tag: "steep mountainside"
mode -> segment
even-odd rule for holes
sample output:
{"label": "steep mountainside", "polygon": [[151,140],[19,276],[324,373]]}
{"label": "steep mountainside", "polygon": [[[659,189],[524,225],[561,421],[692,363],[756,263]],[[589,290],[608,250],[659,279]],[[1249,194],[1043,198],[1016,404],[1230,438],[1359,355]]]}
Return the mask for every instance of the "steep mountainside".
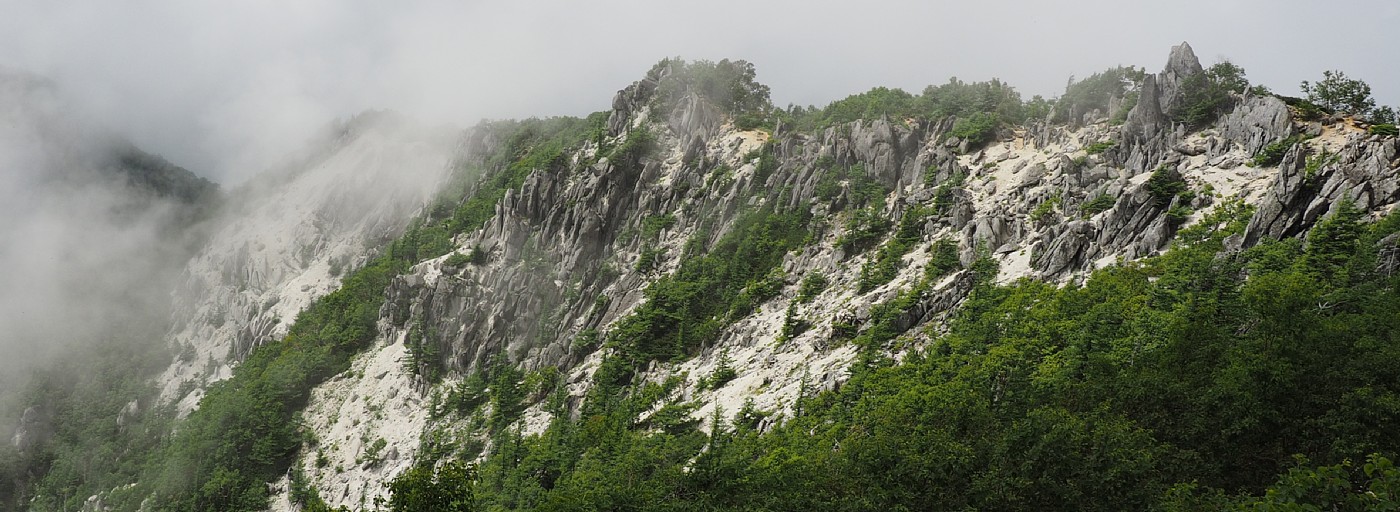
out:
{"label": "steep mountainside", "polygon": [[227,211],[213,221],[208,241],[190,262],[178,290],[173,329],[167,340],[179,357],[162,375],[163,398],[179,400],[182,415],[196,406],[205,385],[228,377],[231,365],[246,357],[254,347],[285,335],[292,319],[314,299],[340,286],[341,275],[373,259],[372,250],[397,237],[444,179],[454,147],[453,134],[422,129],[392,114],[372,113],[356,117],[331,130],[325,141],[305,157],[304,162],[230,193]]}
{"label": "steep mountainside", "polygon": [[[897,357],[934,342],[950,312],[973,290],[977,261],[989,257],[1002,284],[1021,277],[1081,283],[1090,270],[1161,253],[1179,231],[1238,201],[1258,206],[1246,229],[1225,242],[1235,252],[1269,239],[1298,236],[1347,198],[1364,212],[1383,214],[1396,203],[1396,138],[1372,136],[1349,120],[1297,123],[1282,99],[1245,95],[1211,127],[1190,131],[1166,119],[1184,79],[1202,68],[1187,45],[1175,48],[1163,73],[1145,76],[1137,103],[1118,126],[1106,110],[1088,109],[1070,124],[1034,120],[1001,130],[982,147],[954,135],[956,120],[865,118],[808,132],[739,128],[719,101],[688,81],[684,68],[664,65],[617,95],[604,132],[530,174],[518,189],[508,190],[482,229],[455,237],[456,250],[472,259],[443,256],[416,265],[389,287],[378,340],[351,372],[315,392],[305,419],[318,436],[295,464],[329,504],[360,507],[387,493],[384,483],[442,444],[465,446],[467,455],[494,450],[500,429],[540,435],[561,412],[575,419],[600,381],[666,383],[665,403],[692,404],[681,410],[701,425],[753,409],[787,416],[804,392],[839,388],[866,347]],[[1292,146],[1276,165],[1253,165],[1254,155],[1304,130],[1317,137]],[[724,265],[736,239],[772,245],[712,277],[703,274]],[[501,374],[519,378],[519,410],[502,413],[498,396]],[[795,239],[781,231],[802,223]]]}
{"label": "steep mountainside", "polygon": [[[1073,84],[1056,102],[1026,101],[1000,81],[932,86],[919,96],[881,88],[817,109],[774,109],[748,63],[664,60],[592,117],[486,123],[458,136],[418,130],[386,115],[356,119],[298,169],[229,195],[203,249],[188,263],[167,342],[178,354],[159,379],[161,400],[133,403],[121,417],[182,417],[146,458],[133,454],[128,479],[82,477],[41,487],[30,502],[40,511],[82,502],[86,510],[413,510],[464,498],[483,509],[1192,509],[1244,506],[1305,455],[1335,476],[1343,493],[1400,476],[1384,457],[1372,458],[1362,474],[1350,459],[1395,455],[1400,386],[1381,362],[1396,353],[1395,322],[1400,140],[1353,118],[1245,87],[1230,89],[1182,43],[1159,74],[1119,67]],[[1301,463],[1279,486],[1304,487],[1311,464]]]}

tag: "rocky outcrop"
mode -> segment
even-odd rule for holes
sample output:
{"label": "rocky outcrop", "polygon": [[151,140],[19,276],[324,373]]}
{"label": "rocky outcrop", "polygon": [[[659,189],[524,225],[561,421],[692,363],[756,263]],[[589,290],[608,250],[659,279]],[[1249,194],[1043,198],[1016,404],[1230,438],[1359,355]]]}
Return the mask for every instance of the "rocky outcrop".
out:
{"label": "rocky outcrop", "polygon": [[1220,118],[1216,124],[1222,136],[1240,146],[1246,155],[1256,155],[1268,145],[1292,135],[1294,131],[1291,115],[1287,106],[1283,101],[1273,96],[1249,95],[1237,104],[1234,109]]}
{"label": "rocky outcrop", "polygon": [[[1198,222],[1220,204],[1207,190],[1258,202],[1258,211],[1246,234],[1229,239],[1228,251],[1243,251],[1265,237],[1299,236],[1336,203],[1347,196],[1372,213],[1399,201],[1396,141],[1330,127],[1319,138],[1294,148],[1276,169],[1243,166],[1259,149],[1294,133],[1286,105],[1271,97],[1245,97],[1211,129],[1189,134],[1166,116],[1185,78],[1202,70],[1189,46],[1175,47],[1164,72],[1146,77],[1138,104],[1121,128],[1086,112],[1079,126],[1039,123],[1004,133],[980,150],[962,151],[944,137],[952,123],[879,118],[838,125],[810,133],[741,131],[702,96],[679,88],[675,101],[654,113],[656,90],[671,91],[664,65],[616,95],[605,141],[584,143],[560,168],[535,170],[519,188],[507,193],[483,228],[455,239],[458,251],[482,250],[485,263],[448,265],[445,257],[423,262],[393,281],[381,317],[382,332],[372,361],[413,360],[425,354],[448,372],[449,382],[501,360],[526,370],[559,369],[570,408],[579,405],[607,348],[597,348],[613,323],[644,302],[646,286],[676,269],[690,241],[713,242],[729,231],[744,212],[765,205],[808,210],[819,227],[809,244],[785,256],[775,295],[741,318],[727,318],[716,340],[687,361],[654,361],[635,378],[656,382],[679,378],[678,399],[701,404],[692,417],[704,422],[718,409],[730,414],[746,405],[779,412],[810,386],[833,390],[843,383],[857,350],[842,340],[871,327],[877,305],[900,299],[902,310],[880,320],[903,335],[895,352],[924,346],[973,287],[973,274],[962,271],[932,282],[922,280],[937,241],[953,241],[964,266],[986,256],[999,262],[998,282],[1029,278],[1071,283],[1099,266],[1155,255],[1167,248],[1178,228]],[[837,248],[855,206],[850,188],[856,182],[885,188],[884,201],[870,201],[893,223],[915,208],[933,212],[918,226],[889,283],[865,287],[861,273],[880,251]],[[379,382],[415,382],[412,397],[431,397],[433,385],[411,374],[388,370],[387,377],[361,375],[316,410],[329,411]],[[335,505],[379,492],[318,469],[310,459],[299,462],[313,480],[336,488]],[[656,137],[658,150],[639,158],[613,161],[602,147],[618,147],[639,127]],[[1158,198],[1148,185],[1151,170],[1174,169],[1192,193]],[[795,301],[803,276],[821,272],[830,285],[809,302]],[[539,432],[553,414],[535,403],[519,422],[522,433]],[[703,381],[723,365],[738,375],[717,387]],[[487,153],[500,141],[476,134],[468,146]],[[390,443],[401,454],[392,467],[406,466],[415,445]],[[800,320],[809,329],[789,337],[780,334],[788,319]],[[383,480],[389,474],[373,467],[356,469],[355,476]],[[328,412],[311,422],[354,430]],[[773,167],[760,172],[754,154],[771,150]],[[397,396],[385,403],[409,411],[417,402]],[[644,229],[647,218],[670,216],[662,228]],[[1398,251],[1382,252],[1379,265],[1394,265]],[[414,425],[431,423],[420,411],[416,417]],[[1088,148],[1113,141],[1109,151]]]}
{"label": "rocky outcrop", "polygon": [[1338,148],[1316,139],[1296,144],[1288,150],[1277,169],[1277,174],[1246,230],[1244,245],[1251,246],[1266,238],[1282,238],[1300,235],[1343,200],[1351,200],[1363,211],[1376,211],[1400,202],[1400,162],[1397,158],[1400,142],[1394,137],[1386,138],[1370,137],[1359,130],[1342,127],[1332,137],[1334,141],[1340,138],[1345,142]]}
{"label": "rocky outcrop", "polygon": [[1182,84],[1187,77],[1202,72],[1202,67],[1188,44],[1183,43],[1173,48],[1164,71],[1157,74],[1144,76],[1138,101],[1127,117],[1120,131],[1119,139],[1120,143],[1111,153],[1128,169],[1134,173],[1150,171],[1161,165],[1176,163],[1179,154],[1171,150],[1185,137],[1184,128],[1171,123],[1169,115],[1180,100]]}
{"label": "rocky outcrop", "polygon": [[26,408],[21,416],[20,421],[10,440],[11,444],[22,453],[30,453],[50,439],[53,434],[50,414],[41,407],[32,406]]}
{"label": "rocky outcrop", "polygon": [[374,256],[365,250],[397,237],[437,189],[452,157],[465,146],[491,144],[481,136],[427,130],[389,114],[370,114],[347,121],[311,151],[305,160],[276,173],[267,174],[229,195],[227,209],[210,222],[208,242],[189,262],[175,295],[176,305],[167,342],[181,354],[160,377],[164,400],[177,400],[182,415],[197,406],[204,385],[229,377],[232,367],[256,346],[280,338],[302,309],[317,297],[335,290],[342,275]]}
{"label": "rocky outcrop", "polygon": [[1194,52],[1188,43],[1184,42],[1172,48],[1166,66],[1157,76],[1156,82],[1160,92],[1160,100],[1159,107],[1163,113],[1171,113],[1182,98],[1181,89],[1183,84],[1188,77],[1202,72],[1203,68]]}

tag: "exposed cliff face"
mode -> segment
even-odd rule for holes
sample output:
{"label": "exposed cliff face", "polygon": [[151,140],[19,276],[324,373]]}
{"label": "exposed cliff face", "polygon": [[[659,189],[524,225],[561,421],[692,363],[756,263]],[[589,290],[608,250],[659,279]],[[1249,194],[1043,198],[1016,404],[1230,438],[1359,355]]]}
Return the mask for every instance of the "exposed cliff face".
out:
{"label": "exposed cliff face", "polygon": [[[603,332],[643,302],[646,284],[675,269],[689,239],[712,242],[727,233],[746,208],[769,204],[809,210],[827,226],[806,247],[786,255],[780,292],[728,325],[714,342],[686,361],[654,362],[641,377],[653,381],[682,376],[681,397],[704,404],[692,414],[706,422],[717,408],[730,415],[749,399],[760,409],[783,410],[805,386],[832,388],[842,383],[856,350],[840,341],[839,328],[868,329],[874,305],[889,301],[920,280],[937,240],[953,240],[964,265],[985,254],[1000,263],[1000,282],[1023,277],[1070,281],[1097,267],[1151,255],[1165,249],[1179,228],[1198,221],[1229,198],[1258,206],[1243,243],[1302,234],[1337,202],[1348,197],[1368,212],[1382,212],[1397,202],[1397,139],[1368,136],[1345,122],[1320,129],[1322,136],[1295,146],[1277,168],[1246,165],[1259,150],[1298,132],[1287,106],[1274,97],[1244,97],[1211,128],[1190,134],[1167,117],[1186,76],[1203,71],[1188,45],[1174,48],[1165,71],[1145,78],[1138,103],[1121,127],[1100,119],[1074,128],[1040,123],[1006,134],[983,148],[960,151],[946,136],[952,124],[870,118],[808,134],[738,130],[700,95],[685,95],[666,112],[653,111],[652,95],[668,74],[664,67],[616,94],[603,147],[621,145],[644,129],[656,137],[657,150],[639,158],[609,154],[595,140],[571,155],[563,169],[536,172],[503,199],[483,229],[457,237],[459,252],[480,249],[488,256],[483,264],[449,265],[446,257],[421,263],[390,286],[376,346],[350,374],[319,389],[306,416],[309,428],[324,435],[322,445],[304,452],[298,464],[332,505],[365,503],[384,493],[382,484],[410,463],[423,431],[473,436],[469,428],[429,416],[423,405],[444,388],[423,381],[402,363],[406,343],[424,344],[449,372],[448,384],[499,359],[527,370],[555,367],[563,373],[571,408],[578,406],[607,347],[577,342],[588,332]],[[856,169],[887,191],[879,215],[896,220],[911,208],[940,204],[947,209],[925,221],[893,280],[862,292],[857,283],[878,250],[852,251],[838,243],[855,200],[849,185],[829,194],[834,169]],[[973,286],[965,271],[939,280],[911,301],[893,324],[914,346],[927,340]],[[810,303],[791,307],[811,328],[785,341],[778,338],[802,277],[820,271],[831,284]],[[542,430],[550,415],[536,402],[520,420],[526,433]],[[1150,183],[1159,172],[1195,194],[1164,194]],[[737,377],[714,387],[704,380],[722,366],[736,371]],[[365,455],[379,438],[391,455],[366,462]],[[646,220],[663,214],[672,218],[646,238]],[[487,153],[495,142],[479,138],[470,145]],[[773,157],[770,168],[757,156],[766,146]]]}
{"label": "exposed cliff face", "polygon": [[173,328],[167,340],[178,357],[161,377],[164,398],[179,401],[182,415],[197,405],[203,386],[229,376],[230,368],[256,346],[282,336],[295,317],[312,300],[338,287],[340,275],[372,258],[372,250],[397,236],[436,190],[446,173],[455,144],[449,136],[420,129],[388,115],[368,114],[345,124],[300,166],[269,176],[231,193],[225,210],[212,220],[210,240],[189,264],[179,288]]}
{"label": "exposed cliff face", "polygon": [[1387,212],[1400,202],[1400,184],[1396,180],[1400,167],[1400,141],[1393,137],[1372,136],[1348,123],[1338,123],[1323,129],[1320,136],[1294,146],[1287,152],[1266,195],[1258,204],[1259,210],[1251,220],[1245,236],[1245,245],[1252,245],[1265,237],[1276,238],[1298,236],[1343,200],[1353,200],[1360,209],[1371,212]]}

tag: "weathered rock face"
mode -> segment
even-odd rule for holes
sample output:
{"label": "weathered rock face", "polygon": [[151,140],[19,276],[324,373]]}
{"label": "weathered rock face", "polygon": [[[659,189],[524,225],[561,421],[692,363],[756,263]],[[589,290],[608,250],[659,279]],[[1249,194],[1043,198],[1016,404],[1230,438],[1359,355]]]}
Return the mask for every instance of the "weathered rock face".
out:
{"label": "weathered rock face", "polygon": [[454,135],[426,131],[393,116],[372,114],[350,121],[303,162],[280,175],[268,175],[229,195],[229,206],[212,223],[210,239],[188,265],[176,295],[173,328],[166,341],[181,354],[161,376],[164,399],[179,401],[181,414],[193,409],[202,395],[201,386],[230,376],[231,367],[254,347],[283,335],[298,313],[315,298],[337,288],[341,274],[374,256],[364,250],[396,237],[437,188],[457,145]]}
{"label": "weathered rock face", "polygon": [[[661,140],[661,153],[637,162],[611,162],[583,150],[568,170],[533,173],[519,190],[509,192],[486,227],[457,241],[464,251],[477,246],[490,255],[487,264],[453,268],[431,261],[393,283],[385,311],[391,325],[431,345],[452,372],[475,372],[498,356],[527,369],[577,366],[593,351],[572,343],[581,332],[604,329],[643,299],[640,290],[658,274],[636,270],[635,263],[648,242],[635,235],[646,216],[674,212],[677,223],[660,234],[661,272],[672,269],[684,239],[709,223],[717,239],[735,218],[746,194],[749,202],[784,201],[790,208],[817,204],[816,189],[832,168],[862,169],[866,177],[893,191],[885,213],[895,219],[907,208],[931,201],[939,185],[959,175],[966,183],[950,189],[947,214],[925,225],[926,237],[954,237],[966,265],[985,250],[1004,261],[1004,278],[1027,276],[1061,280],[1113,261],[1149,256],[1165,248],[1178,227],[1165,213],[1179,206],[1197,211],[1196,218],[1212,207],[1213,199],[1203,196],[1190,205],[1156,199],[1147,191],[1145,170],[1165,166],[1179,170],[1195,188],[1208,185],[1236,189],[1242,181],[1264,190],[1259,173],[1239,166],[1263,146],[1288,136],[1293,128],[1286,106],[1274,98],[1247,98],[1219,122],[1220,129],[1190,136],[1169,122],[1164,112],[1185,77],[1202,70],[1188,45],[1175,48],[1164,72],[1146,77],[1141,100],[1122,128],[1111,128],[1104,119],[1075,130],[1042,123],[972,154],[960,154],[941,137],[950,126],[880,119],[859,121],[811,134],[790,134],[772,142],[780,166],[760,183],[745,155],[767,139],[759,132],[741,132],[723,124],[717,109],[695,93],[683,95],[672,110],[657,118],[651,96],[668,72],[662,67],[618,94],[610,120],[628,120],[609,127],[620,140],[631,126],[651,126]],[[1326,208],[1287,205],[1261,210],[1259,232],[1287,236],[1307,228]],[[1392,199],[1394,189],[1362,185],[1358,177],[1328,185],[1329,195],[1363,194],[1368,208]],[[1275,195],[1280,204],[1299,201],[1296,183],[1302,156],[1286,159]],[[1343,157],[1349,166],[1364,160],[1374,167],[1389,158],[1383,144],[1371,149],[1354,148]],[[723,162],[735,168],[732,180],[720,186],[703,177],[705,163]],[[1118,135],[1121,148],[1116,155],[1085,155],[1085,146]],[[1112,199],[1112,206],[1090,215],[1081,211],[1084,204],[1102,195]],[[808,257],[857,263],[870,256],[833,253]],[[1058,205],[1032,220],[1033,209],[1050,200]],[[838,195],[824,208],[843,209],[849,199]]]}
{"label": "weathered rock face", "polygon": [[1181,88],[1184,81],[1189,77],[1203,71],[1203,67],[1189,44],[1182,42],[1181,44],[1173,47],[1170,53],[1167,64],[1163,71],[1157,75],[1156,83],[1160,90],[1160,108],[1163,113],[1170,113],[1181,99]]}
{"label": "weathered rock face", "polygon": [[[779,295],[727,326],[713,344],[686,362],[655,362],[639,377],[653,381],[682,376],[681,398],[703,404],[693,416],[705,422],[717,407],[732,414],[750,399],[761,410],[782,410],[803,388],[793,375],[808,375],[812,385],[826,389],[841,386],[856,349],[833,341],[870,327],[871,310],[920,282],[936,241],[953,241],[964,266],[986,256],[1000,263],[999,283],[1024,277],[1071,283],[1098,267],[1158,254],[1178,231],[1235,197],[1259,206],[1246,234],[1229,240],[1229,250],[1243,250],[1265,237],[1300,236],[1343,197],[1374,213],[1400,201],[1396,138],[1368,137],[1360,130],[1338,122],[1291,150],[1276,169],[1245,166],[1260,149],[1297,131],[1283,102],[1270,97],[1245,97],[1211,129],[1189,134],[1166,117],[1184,78],[1202,70],[1188,45],[1175,48],[1164,72],[1148,76],[1137,107],[1120,128],[1100,116],[1084,116],[1081,127],[1034,122],[974,151],[962,151],[946,137],[952,121],[863,120],[811,133],[740,131],[698,94],[682,94],[660,113],[652,96],[668,77],[664,67],[618,93],[608,122],[609,145],[621,143],[631,130],[649,129],[660,149],[632,161],[611,161],[592,141],[576,152],[562,169],[536,171],[506,196],[483,228],[454,240],[462,253],[478,248],[488,255],[485,263],[449,266],[445,257],[421,263],[392,283],[381,316],[381,338],[352,375],[318,390],[307,419],[312,430],[333,432],[347,443],[329,456],[348,465],[357,461],[355,439],[385,438],[398,458],[334,475],[304,455],[299,465],[335,505],[373,498],[380,483],[411,462],[418,438],[401,430],[432,425],[421,406],[436,389],[401,366],[409,346],[429,347],[451,382],[500,360],[527,370],[558,368],[573,406],[587,391],[604,349],[580,341],[609,327],[644,301],[646,286],[677,268],[688,239],[713,242],[730,230],[743,211],[762,205],[807,209],[823,225],[810,244],[786,255]],[[837,243],[854,208],[849,189],[832,184],[864,178],[887,189],[880,214],[896,222],[911,208],[939,208],[918,229],[918,238],[891,282],[860,292],[860,270],[876,257],[876,250],[846,252]],[[924,342],[973,287],[970,272],[957,272],[926,287],[892,323],[916,344]],[[371,398],[373,404],[401,412],[394,420],[355,425],[332,412],[357,408],[356,397],[410,381],[414,389]],[[1147,182],[1156,168],[1176,171],[1192,194],[1157,198]],[[793,302],[802,276],[820,272],[831,284],[810,303]],[[807,331],[778,343],[788,307],[812,325]],[[521,430],[538,433],[550,418],[538,403],[525,412]],[[699,384],[723,362],[739,375],[716,390]],[[503,142],[477,133],[466,147],[484,155]],[[754,154],[768,144],[777,167],[760,172]],[[663,228],[643,237],[645,219],[664,214],[674,218]],[[1114,141],[1113,149],[1090,155],[1089,146]],[[1394,265],[1399,250],[1383,253],[1380,265]],[[655,265],[639,266],[644,254],[656,255]]]}
{"label": "weathered rock face", "polygon": [[1351,200],[1363,211],[1381,211],[1400,201],[1400,141],[1394,138],[1381,138],[1367,135],[1361,131],[1337,127],[1319,139],[1293,145],[1278,167],[1278,173],[1246,230],[1244,243],[1249,247],[1264,238],[1281,238],[1299,235],[1342,201]]}
{"label": "weathered rock face", "polygon": [[52,436],[52,428],[49,414],[38,407],[31,406],[25,409],[21,417],[20,421],[11,438],[11,444],[22,453],[28,452],[47,441]]}
{"label": "weathered rock face", "polygon": [[1270,144],[1291,136],[1294,130],[1290,113],[1286,104],[1281,100],[1272,96],[1247,96],[1233,110],[1219,119],[1217,125],[1222,136],[1240,145],[1246,155],[1255,155]]}
{"label": "weathered rock face", "polygon": [[1130,112],[1120,131],[1119,144],[1110,154],[1117,155],[1117,160],[1132,173],[1150,171],[1164,164],[1174,164],[1179,162],[1180,153],[1173,151],[1185,136],[1184,127],[1170,122],[1170,113],[1180,100],[1182,83],[1190,76],[1202,72],[1202,67],[1188,44],[1184,43],[1173,48],[1164,71],[1154,75],[1148,74],[1144,78],[1138,102]]}

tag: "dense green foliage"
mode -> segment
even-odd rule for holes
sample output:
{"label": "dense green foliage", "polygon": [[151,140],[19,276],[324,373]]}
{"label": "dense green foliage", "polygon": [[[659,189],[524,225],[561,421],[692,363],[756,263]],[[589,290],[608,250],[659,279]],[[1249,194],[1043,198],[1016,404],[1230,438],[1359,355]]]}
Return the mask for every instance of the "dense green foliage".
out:
{"label": "dense green foliage", "polygon": [[[983,257],[965,272],[974,290],[943,332],[926,331],[926,342],[908,335],[938,283],[963,270],[956,241],[940,240],[928,247],[930,261],[914,284],[873,307],[861,325],[833,324],[830,341],[859,347],[851,379],[836,390],[805,391],[786,418],[752,407],[716,413],[707,433],[689,415],[702,404],[681,398],[678,380],[639,383],[633,377],[650,363],[676,361],[709,349],[725,326],[778,295],[791,279],[781,271],[783,256],[814,239],[809,211],[776,209],[777,200],[744,215],[717,241],[702,231],[685,246],[677,270],[646,287],[644,303],[605,334],[585,330],[575,346],[607,350],[576,420],[560,399],[547,404],[554,422],[539,436],[510,431],[530,395],[536,400],[561,386],[558,374],[525,373],[500,361],[433,401],[434,419],[479,412],[494,449],[478,471],[452,457],[479,453],[482,446],[426,447],[428,457],[390,484],[389,510],[543,509],[548,510],[851,510],[1052,509],[1099,510],[1286,509],[1295,506],[1356,510],[1394,506],[1400,475],[1388,459],[1400,446],[1391,431],[1400,415],[1400,381],[1388,365],[1400,355],[1400,278],[1376,271],[1377,240],[1400,229],[1396,216],[1366,227],[1359,209],[1343,202],[1304,241],[1270,241],[1238,254],[1220,254],[1223,237],[1241,230],[1249,212],[1235,204],[1181,234],[1176,247],[1164,256],[1095,272],[1086,282],[1060,287],[1028,280],[994,287],[995,263]],[[481,227],[508,190],[520,187],[530,172],[565,172],[570,150],[589,140],[601,145],[605,114],[583,120],[565,118],[499,123],[500,152],[474,165],[398,240],[298,316],[285,339],[255,349],[228,380],[212,387],[195,413],[172,435],[159,409],[112,426],[129,397],[151,392],[119,366],[134,359],[117,355],[93,374],[39,380],[44,396],[55,397],[60,453],[21,463],[13,451],[0,450],[7,477],[26,464],[39,473],[37,509],[76,509],[90,493],[142,481],[109,497],[109,503],[128,508],[149,492],[151,510],[261,510],[267,506],[267,483],[285,474],[297,450],[310,442],[297,417],[313,387],[341,371],[371,341],[388,282],[417,261],[448,254],[453,236]],[[766,91],[747,62],[667,61],[657,105],[671,105],[693,91],[749,127],[777,119],[804,130],[887,116],[895,120],[956,118],[949,135],[985,144],[1004,123],[1048,115],[1049,102],[1023,104],[1014,90],[998,81],[931,86],[918,96],[882,87],[818,108],[771,112]],[[862,267],[856,289],[864,293],[890,282],[923,237],[924,221],[948,208],[961,175],[939,185],[931,205],[908,207],[895,224],[885,211],[886,190],[860,168],[826,160],[815,193],[846,221],[836,244],[849,255],[870,249],[895,230]],[[1239,67],[1224,62],[1187,81],[1176,120],[1197,128],[1221,114],[1248,85]],[[1054,110],[1057,118],[1122,99],[1129,108],[1142,71],[1119,67],[1070,85]],[[779,342],[814,326],[798,309],[830,286],[825,275],[805,275],[786,311]],[[643,128],[597,154],[632,170],[655,148],[655,136]],[[1193,198],[1181,173],[1165,167],[1153,173],[1146,186],[1159,208]],[[664,212],[641,221],[639,270],[650,271],[666,256],[652,243],[677,220]],[[410,366],[431,381],[442,375],[433,334],[417,329],[409,338]],[[726,353],[698,388],[718,388],[738,375]],[[1254,164],[1275,166],[1299,137],[1265,147]],[[311,511],[326,508],[293,472],[293,495]],[[1032,218],[1049,223],[1063,205],[1059,195],[1037,206]],[[755,155],[760,177],[778,168],[772,145]],[[18,506],[13,477],[0,482],[0,507]],[[1115,198],[1100,195],[1080,206],[1086,216],[1111,208]],[[449,255],[449,266],[487,263],[486,252]],[[1320,83],[1307,92],[1322,104],[1328,90]],[[1092,155],[1113,146],[1106,141],[1085,148]]]}
{"label": "dense green foliage", "polygon": [[962,139],[969,143],[970,148],[978,148],[995,138],[997,128],[1000,126],[1001,122],[997,114],[978,112],[964,118],[959,118],[954,124],[949,134],[954,137]]}
{"label": "dense green foliage", "polygon": [[1281,162],[1289,149],[1296,144],[1306,139],[1304,135],[1294,135],[1272,143],[1263,148],[1259,153],[1253,157],[1252,164],[1256,167],[1264,167],[1275,166]]}
{"label": "dense green foliage", "polygon": [[1184,124],[1190,129],[1197,129],[1207,126],[1235,106],[1235,95],[1244,94],[1250,87],[1243,68],[1228,61],[1222,61],[1198,73],[1187,76],[1182,82],[1178,93],[1181,97],[1168,114],[1173,121]]}
{"label": "dense green foliage", "polygon": [[[1231,203],[1210,219],[1182,231],[1174,249],[1160,258],[1098,271],[1085,284],[1060,288],[1031,280],[993,287],[984,279],[953,319],[948,332],[898,362],[868,356],[840,390],[806,394],[786,420],[760,432],[756,425],[769,413],[748,407],[704,435],[679,415],[645,412],[685,410],[665,385],[615,386],[591,397],[579,422],[559,417],[543,435],[517,438],[484,464],[480,504],[492,509],[831,510],[936,510],[969,509],[1142,510],[1252,509],[1309,504],[1355,510],[1394,505],[1397,470],[1379,455],[1360,468],[1347,461],[1400,448],[1390,430],[1400,415],[1400,384],[1386,365],[1400,355],[1400,278],[1376,273],[1376,240],[1400,229],[1396,216],[1368,227],[1346,207],[1319,226],[1304,244],[1272,241],[1233,256],[1218,257],[1224,237],[1243,229],[1249,211]],[[1294,453],[1322,463],[1314,468],[1294,461]],[[898,315],[872,310],[872,321]]]}
{"label": "dense green foliage", "polygon": [[[51,438],[28,453],[18,453],[8,437],[0,447],[0,510],[74,510],[80,508],[91,492],[125,485],[141,476],[148,452],[159,447],[169,427],[169,407],[152,407],[158,394],[147,378],[164,367],[163,347],[156,343],[159,333],[135,329],[130,332],[113,332],[111,338],[87,351],[64,360],[64,364],[34,373],[23,392],[24,403],[32,404],[47,417],[54,430]],[[107,504],[134,507],[141,497],[128,494],[110,497]],[[23,507],[16,501],[27,494],[36,498]],[[126,410],[133,400],[137,405],[136,410]],[[31,489],[20,488],[26,484],[32,485]]]}
{"label": "dense green foliage", "polygon": [[117,172],[125,175],[128,184],[139,189],[143,189],[153,192],[156,196],[173,198],[187,205],[206,207],[216,198],[219,189],[217,185],[185,169],[175,165],[158,155],[150,154],[130,144],[122,144],[114,151],[113,164]]}
{"label": "dense green foliage", "polygon": [[1167,207],[1174,199],[1190,190],[1183,176],[1174,167],[1164,166],[1153,171],[1145,185],[1153,200],[1154,205],[1161,207]]}
{"label": "dense green foliage", "polygon": [[286,469],[304,440],[296,418],[308,399],[312,387],[349,367],[350,358],[364,348],[376,335],[375,322],[390,279],[414,260],[404,258],[405,250],[400,242],[383,256],[345,278],[340,289],[317,300],[300,314],[283,340],[255,349],[231,377],[211,387],[198,408],[187,420],[158,458],[157,472],[144,484],[153,486],[160,511],[261,510],[267,506],[267,482],[277,479]]}
{"label": "dense green foliage", "polygon": [[409,469],[392,481],[389,487],[390,497],[387,504],[390,512],[467,512],[475,509],[473,490],[475,475],[473,468],[459,461],[447,461],[440,467],[420,464]]}
{"label": "dense green foliage", "polygon": [[1107,210],[1112,208],[1116,202],[1115,198],[1106,194],[1101,194],[1087,201],[1081,206],[1081,210],[1086,218]]}
{"label": "dense green foliage", "polygon": [[636,366],[652,360],[669,360],[690,354],[713,339],[730,319],[747,316],[757,305],[780,292],[783,282],[779,265],[787,251],[808,243],[811,236],[807,226],[810,215],[804,211],[778,211],[769,205],[740,218],[726,235],[707,248],[704,234],[688,243],[679,267],[674,273],[659,278],[645,289],[646,300],[632,315],[618,322],[609,336],[609,345],[616,349],[619,363],[627,363],[612,377],[624,381],[629,378]]}
{"label": "dense green foliage", "polygon": [[661,77],[651,105],[661,113],[670,112],[686,94],[695,94],[707,100],[735,119],[742,129],[751,129],[763,123],[771,109],[768,86],[757,82],[755,66],[747,61],[725,59],[717,62],[705,60],[687,62],[681,58],[663,60],[654,66],[650,75]]}
{"label": "dense green foliage", "polygon": [[935,212],[934,208],[915,205],[907,208],[901,216],[894,236],[882,246],[876,254],[862,266],[858,281],[858,293],[865,293],[892,280],[903,265],[902,257],[915,247],[923,235],[924,222]]}
{"label": "dense green foliage", "polygon": [[1302,81],[1300,87],[1309,101],[1331,111],[1340,111],[1360,116],[1368,115],[1376,105],[1375,101],[1371,96],[1371,88],[1366,82],[1348,77],[1342,71],[1326,70],[1322,80],[1316,82]]}
{"label": "dense green foliage", "polygon": [[812,272],[805,275],[799,286],[799,290],[795,300],[800,303],[807,303],[812,301],[828,287],[829,281],[825,275],[819,272]]}
{"label": "dense green foliage", "polygon": [[861,120],[868,121],[886,117],[894,121],[915,120],[938,120],[950,117],[963,118],[981,114],[980,124],[991,124],[994,129],[1001,121],[1018,123],[1027,118],[1027,110],[1018,93],[1009,85],[996,79],[984,82],[964,82],[954,77],[944,84],[927,86],[917,97],[903,90],[880,87],[836,101],[823,108],[797,106],[775,113],[784,124],[800,131],[810,131]]}
{"label": "dense green foliage", "polygon": [[[1136,94],[1145,74],[1145,70],[1129,66],[1125,67],[1119,66],[1095,74],[1080,81],[1070,80],[1063,95],[1056,101],[1052,120],[1056,122],[1069,122],[1078,121],[1071,116],[1098,109],[1112,118],[1121,118],[1136,102]],[[1113,97],[1124,101],[1122,106],[1117,112],[1110,112],[1110,101]]]}
{"label": "dense green foliage", "polygon": [[1393,137],[1400,136],[1400,127],[1398,127],[1394,124],[1376,124],[1368,128],[1368,133],[1376,135],[1390,136]]}

